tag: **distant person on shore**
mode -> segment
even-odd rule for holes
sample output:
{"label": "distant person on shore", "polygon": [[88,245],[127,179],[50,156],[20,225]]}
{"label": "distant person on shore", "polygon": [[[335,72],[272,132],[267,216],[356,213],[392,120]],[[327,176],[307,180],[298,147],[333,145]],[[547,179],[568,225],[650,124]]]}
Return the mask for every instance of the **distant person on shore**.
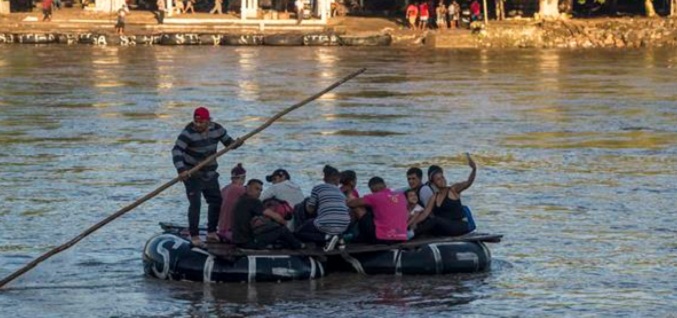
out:
{"label": "distant person on shore", "polygon": [[216,171],[218,167],[216,160],[209,162],[198,171],[190,174],[190,170],[217,152],[217,147],[219,142],[227,147],[234,143],[235,149],[243,143],[240,139],[233,139],[221,125],[211,121],[209,110],[204,107],[197,107],[193,113],[193,121],[186,125],[177,138],[171,153],[173,162],[180,179],[184,183],[189,204],[188,213],[188,222],[191,241],[195,246],[203,246],[199,236],[199,228],[201,201],[203,195],[208,205],[207,239],[211,241],[220,241],[216,231],[222,202],[221,191],[218,180],[219,175]]}
{"label": "distant person on shore", "polygon": [[240,162],[231,170],[231,183],[225,186],[221,191],[222,202],[219,217],[217,229],[217,234],[223,239],[227,241],[232,241],[233,208],[239,199],[245,192],[246,171]]}
{"label": "distant person on shore", "polygon": [[407,7],[406,12],[406,20],[410,29],[415,30],[417,29],[417,24],[416,24],[418,16],[418,7],[416,3],[415,2],[411,2]]}
{"label": "distant person on shore", "polygon": [[42,20],[43,22],[47,21],[51,21],[52,13],[52,6],[53,0],[43,0],[42,5],[43,18]]}
{"label": "distant person on shore", "polygon": [[296,13],[297,17],[297,25],[300,25],[303,19],[304,11],[304,2],[301,0],[296,0],[294,4],[295,4]]}
{"label": "distant person on shore", "polygon": [[124,35],[125,23],[125,18],[128,13],[129,15],[129,10],[126,4],[122,4],[121,8],[118,10],[117,15],[117,22],[115,26],[116,32],[119,35]]}
{"label": "distant person on shore", "polygon": [[481,7],[478,1],[477,0],[473,0],[473,1],[470,6],[471,16],[471,21],[479,21],[480,19],[481,11]]}
{"label": "distant person on shore", "polygon": [[190,11],[191,15],[192,14],[196,13],[194,11],[194,4],[196,0],[187,0],[185,6],[184,13],[188,13],[189,9]]}
{"label": "distant person on shore", "polygon": [[419,29],[422,30],[426,30],[428,25],[429,15],[429,11],[427,2],[424,0],[420,3],[419,8]]}
{"label": "distant person on shore", "polygon": [[175,10],[177,15],[185,12],[184,9],[184,4],[182,0],[176,0],[175,3]]}
{"label": "distant person on shore", "polygon": [[157,15],[158,23],[163,25],[165,16],[167,10],[166,7],[165,0],[157,0],[157,2],[156,3],[158,12]]}
{"label": "distant person on shore", "polygon": [[459,23],[460,19],[460,11],[461,11],[459,3],[455,0],[454,0],[449,4],[448,9],[448,11],[450,26],[448,27],[453,28],[458,28],[460,27]]}
{"label": "distant person on shore", "polygon": [[85,9],[89,4],[89,0],[81,0],[81,5],[82,9]]}
{"label": "distant person on shore", "polygon": [[214,6],[210,12],[208,13],[211,14],[217,13],[218,14],[222,14],[222,10],[223,0],[215,0]]}
{"label": "distant person on shore", "polygon": [[447,11],[445,6],[443,0],[440,0],[436,8],[436,20],[437,28],[441,30],[445,28]]}

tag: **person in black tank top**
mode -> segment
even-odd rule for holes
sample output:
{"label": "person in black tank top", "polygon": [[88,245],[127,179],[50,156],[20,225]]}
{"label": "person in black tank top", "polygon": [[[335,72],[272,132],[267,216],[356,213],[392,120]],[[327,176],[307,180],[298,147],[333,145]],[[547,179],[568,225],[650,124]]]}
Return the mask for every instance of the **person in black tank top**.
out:
{"label": "person in black tank top", "polygon": [[455,236],[465,234],[469,232],[468,225],[464,219],[463,207],[461,201],[461,192],[468,188],[473,184],[476,174],[476,164],[468,154],[468,164],[472,170],[467,180],[447,186],[447,182],[441,169],[429,172],[431,182],[436,186],[439,190],[426,205],[425,210],[418,215],[409,222],[410,228],[414,230],[416,237],[425,234],[430,234],[436,236]]}

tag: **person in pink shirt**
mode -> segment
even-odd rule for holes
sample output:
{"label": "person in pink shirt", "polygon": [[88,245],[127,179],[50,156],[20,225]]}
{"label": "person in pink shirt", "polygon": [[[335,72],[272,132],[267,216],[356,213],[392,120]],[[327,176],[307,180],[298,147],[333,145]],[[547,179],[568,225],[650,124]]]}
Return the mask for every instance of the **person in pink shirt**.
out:
{"label": "person in pink shirt", "polygon": [[359,240],[368,243],[391,243],[405,241],[407,240],[407,223],[409,214],[407,210],[407,200],[403,193],[393,191],[387,187],[383,179],[379,177],[374,177],[369,180],[368,184],[372,193],[365,195],[361,198],[355,199],[348,202],[348,207],[368,207],[372,209],[359,216],[358,224],[360,231]]}
{"label": "person in pink shirt", "polygon": [[217,233],[221,239],[228,241],[232,241],[232,233],[231,229],[233,220],[233,209],[240,197],[245,193],[246,189],[244,185],[246,178],[246,171],[240,162],[231,171],[231,183],[227,185],[221,190],[222,202],[217,229]]}

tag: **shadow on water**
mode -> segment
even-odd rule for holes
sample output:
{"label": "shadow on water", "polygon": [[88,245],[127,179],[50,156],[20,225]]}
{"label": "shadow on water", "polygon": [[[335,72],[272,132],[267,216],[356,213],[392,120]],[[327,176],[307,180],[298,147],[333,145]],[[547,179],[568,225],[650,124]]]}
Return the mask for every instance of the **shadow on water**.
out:
{"label": "shadow on water", "polygon": [[[276,312],[276,308],[290,314],[330,313],[337,317],[351,317],[356,310],[366,310],[366,312],[381,311],[381,315],[414,310],[448,310],[453,307],[470,303],[483,297],[479,289],[483,288],[485,282],[492,274],[487,272],[482,273],[436,276],[437,284],[431,285],[428,277],[404,277],[380,275],[367,277],[356,274],[340,273],[331,275],[319,280],[301,282],[238,284],[222,284],[202,285],[197,289],[194,283],[169,283],[175,286],[170,294],[173,299],[191,304],[186,310],[188,314],[199,312],[205,312],[218,317],[231,317],[235,315],[270,315]],[[353,308],[347,312],[341,308]]]}

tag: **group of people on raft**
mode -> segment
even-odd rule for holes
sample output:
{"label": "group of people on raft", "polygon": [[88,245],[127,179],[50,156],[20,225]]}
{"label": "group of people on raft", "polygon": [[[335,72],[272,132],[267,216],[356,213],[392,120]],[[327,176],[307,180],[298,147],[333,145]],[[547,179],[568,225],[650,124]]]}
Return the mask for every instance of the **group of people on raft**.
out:
{"label": "group of people on raft", "polygon": [[264,181],[257,179],[247,179],[244,167],[240,163],[231,170],[231,182],[221,190],[218,182],[217,163],[213,159],[196,172],[190,173],[191,169],[215,153],[219,142],[233,149],[243,145],[243,140],[231,138],[222,126],[212,121],[207,108],[199,107],[194,112],[193,121],[187,125],[178,137],[172,152],[174,164],[186,188],[186,192],[190,205],[188,210],[189,232],[192,244],[201,247],[205,244],[200,240],[198,228],[202,195],[208,204],[207,240],[230,242],[242,248],[255,249],[277,247],[292,249],[304,248],[308,245],[325,246],[325,250],[334,248],[345,237],[361,243],[394,243],[406,241],[423,235],[442,236],[456,236],[471,232],[468,217],[461,203],[461,193],[472,185],[476,174],[476,165],[469,155],[467,157],[471,172],[467,180],[449,185],[440,166],[432,165],[427,170],[428,183],[423,183],[423,171],[415,166],[406,171],[408,188],[396,190],[390,189],[381,177],[375,176],[367,182],[371,193],[361,196],[356,189],[357,181],[356,173],[351,170],[341,171],[327,164],[323,169],[323,182],[313,187],[309,197],[305,197],[300,187],[292,181],[289,172],[279,168],[265,178],[272,184],[264,190]]}

